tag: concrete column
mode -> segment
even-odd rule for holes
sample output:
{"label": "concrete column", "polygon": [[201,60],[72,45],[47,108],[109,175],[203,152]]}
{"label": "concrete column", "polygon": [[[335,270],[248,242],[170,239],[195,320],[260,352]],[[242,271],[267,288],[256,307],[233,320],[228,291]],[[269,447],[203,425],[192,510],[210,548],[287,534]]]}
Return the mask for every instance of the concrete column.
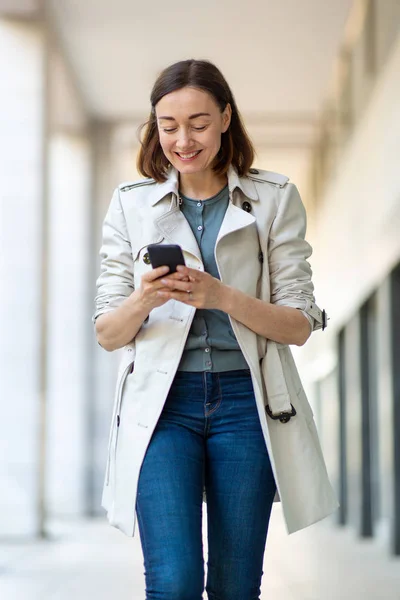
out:
{"label": "concrete column", "polygon": [[0,464],[0,485],[2,492],[0,519],[0,531],[3,536],[23,536],[36,534],[40,528],[39,489],[41,395],[40,371],[41,349],[42,212],[44,160],[45,60],[45,41],[42,29],[38,24],[16,23],[0,20],[0,93],[2,101],[0,116],[0,158],[1,162],[0,185],[0,261],[1,265],[0,324],[0,391],[2,410],[0,425],[1,455],[3,459]]}
{"label": "concrete column", "polygon": [[89,504],[87,489],[90,482],[90,462],[92,439],[89,426],[91,397],[87,386],[91,354],[88,341],[91,334],[89,301],[90,293],[90,259],[92,180],[92,151],[88,119],[74,75],[61,52],[55,34],[49,34],[49,112],[48,151],[48,207],[47,298],[48,302],[47,313],[48,330],[46,336],[47,347],[46,360],[47,409],[45,490],[47,511],[50,516],[84,514]]}
{"label": "concrete column", "polygon": [[90,182],[91,166],[90,145],[86,135],[60,133],[52,135],[49,144],[49,246],[48,269],[49,284],[48,299],[48,353],[47,357],[48,389],[47,483],[46,488],[47,506],[51,515],[73,515],[82,514],[86,508],[85,489],[87,472],[86,467],[91,441],[87,435],[87,413],[89,400],[86,387],[86,372],[89,359],[87,348],[87,337],[90,326],[87,310],[87,299],[90,292],[88,277],[90,257],[86,241],[90,230]]}
{"label": "concrete column", "polygon": [[391,272],[391,310],[392,334],[390,339],[392,370],[392,420],[393,448],[393,504],[394,508],[392,518],[392,522],[391,551],[398,556],[400,555],[400,442],[399,438],[400,428],[400,374],[398,369],[400,350],[400,264]]}
{"label": "concrete column", "polygon": [[393,477],[394,473],[393,450],[394,446],[393,415],[393,369],[391,353],[391,333],[393,325],[391,321],[391,291],[390,278],[387,278],[377,291],[377,316],[378,320],[377,335],[377,381],[378,403],[378,438],[379,448],[378,452],[379,468],[379,510],[377,528],[377,535],[386,547],[390,547],[392,528],[392,519],[394,512],[394,505],[393,500],[394,496]]}

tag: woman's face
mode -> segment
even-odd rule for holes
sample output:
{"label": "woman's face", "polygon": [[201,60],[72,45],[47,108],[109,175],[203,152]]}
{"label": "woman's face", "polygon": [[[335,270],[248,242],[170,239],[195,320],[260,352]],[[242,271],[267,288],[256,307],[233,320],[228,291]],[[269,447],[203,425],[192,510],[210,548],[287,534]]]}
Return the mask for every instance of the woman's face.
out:
{"label": "woman's face", "polygon": [[206,92],[195,88],[186,87],[164,96],[155,106],[160,142],[163,152],[171,164],[182,174],[192,174],[211,169],[214,160],[221,146],[221,136],[229,127],[231,116],[231,107],[229,103],[222,114],[213,97]]}

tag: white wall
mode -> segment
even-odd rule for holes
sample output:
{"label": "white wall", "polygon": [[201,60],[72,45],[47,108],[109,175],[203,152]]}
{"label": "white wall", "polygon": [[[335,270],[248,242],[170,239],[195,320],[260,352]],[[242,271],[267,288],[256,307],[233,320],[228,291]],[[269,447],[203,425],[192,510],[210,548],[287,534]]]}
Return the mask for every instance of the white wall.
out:
{"label": "white wall", "polygon": [[336,173],[328,183],[325,195],[318,200],[319,206],[315,219],[315,227],[308,238],[315,250],[310,262],[313,268],[317,303],[326,309],[331,318],[328,329],[324,333],[316,332],[299,354],[302,362],[309,366],[307,371],[309,379],[318,379],[331,368],[334,361],[334,345],[336,333],[368,296],[385,278],[390,270],[400,259],[400,171],[399,167],[400,147],[400,40],[398,40],[353,136],[343,154]]}
{"label": "white wall", "polygon": [[291,183],[294,183],[298,188],[306,208],[309,203],[307,195],[307,188],[308,166],[310,158],[310,151],[306,148],[285,148],[281,149],[277,148],[265,149],[261,147],[257,149],[257,156],[254,162],[254,166],[259,168],[284,174],[290,178]]}

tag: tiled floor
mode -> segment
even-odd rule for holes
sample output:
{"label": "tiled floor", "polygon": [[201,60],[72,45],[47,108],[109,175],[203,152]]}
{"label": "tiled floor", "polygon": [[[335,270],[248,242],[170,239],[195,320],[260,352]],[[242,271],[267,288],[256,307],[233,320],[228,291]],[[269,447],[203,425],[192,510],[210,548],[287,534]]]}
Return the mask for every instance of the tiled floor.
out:
{"label": "tiled floor", "polygon": [[[48,542],[0,544],[0,600],[96,600],[144,600],[144,581],[141,548],[138,534],[132,540],[107,525],[103,519],[90,521],[54,524],[52,540]],[[265,558],[261,600],[400,600],[400,559],[390,558],[387,552],[375,542],[356,540],[352,531],[335,529],[327,520],[291,536],[287,536],[278,506],[274,508]],[[205,554],[207,550],[205,527],[204,532]]]}

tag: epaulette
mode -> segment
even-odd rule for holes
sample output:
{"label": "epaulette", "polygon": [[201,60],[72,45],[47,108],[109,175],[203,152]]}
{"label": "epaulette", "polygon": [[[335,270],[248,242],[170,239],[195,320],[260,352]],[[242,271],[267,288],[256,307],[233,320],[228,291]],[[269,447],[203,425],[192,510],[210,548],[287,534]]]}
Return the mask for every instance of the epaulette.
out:
{"label": "epaulette", "polygon": [[287,176],[277,173],[254,168],[249,168],[249,178],[255,181],[263,182],[267,182],[275,185],[282,188],[288,183],[289,179]]}
{"label": "epaulette", "polygon": [[123,183],[118,186],[121,192],[125,192],[130,190],[136,187],[139,187],[155,183],[155,180],[151,178],[147,178],[134,182],[127,182]]}

